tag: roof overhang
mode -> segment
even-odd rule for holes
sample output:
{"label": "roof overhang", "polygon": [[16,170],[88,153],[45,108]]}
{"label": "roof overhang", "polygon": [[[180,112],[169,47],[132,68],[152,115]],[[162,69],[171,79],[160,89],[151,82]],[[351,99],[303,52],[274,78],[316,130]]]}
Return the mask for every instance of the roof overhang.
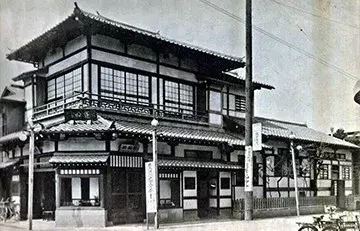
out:
{"label": "roof overhang", "polygon": [[13,78],[12,80],[15,81],[26,80],[24,79],[30,78],[35,76],[42,77],[46,77],[46,75],[48,72],[48,67],[44,67],[44,68],[39,69],[26,72],[23,73]]}
{"label": "roof overhang", "polygon": [[0,169],[3,169],[13,166],[19,162],[19,159],[17,158],[13,159],[10,159],[4,162],[0,162]]}
{"label": "roof overhang", "polygon": [[177,159],[159,159],[158,163],[160,168],[181,169],[204,169],[231,170],[238,170],[243,169],[243,167],[235,163],[224,162],[219,160],[220,161],[212,160],[199,160]]}
{"label": "roof overhang", "polygon": [[107,152],[96,152],[92,153],[88,152],[76,152],[72,153],[68,152],[57,152],[50,158],[49,163],[59,166],[80,166],[78,165],[85,166],[83,165],[87,166],[89,165],[94,166],[102,166],[106,165],[106,163],[109,157],[109,153]]}
{"label": "roof overhang", "polygon": [[239,68],[244,67],[245,63],[242,58],[227,55],[182,42],[177,41],[163,36],[159,34],[135,27],[109,19],[102,16],[93,14],[83,11],[76,7],[73,13],[64,20],[54,27],[13,52],[7,55],[8,60],[16,60],[36,64],[38,64],[47,53],[49,51],[57,47],[63,47],[69,41],[83,34],[105,34],[120,39],[138,43],[153,47],[159,50],[169,50],[176,53],[181,57],[191,57],[207,65],[207,68],[217,69],[215,71],[228,71]]}

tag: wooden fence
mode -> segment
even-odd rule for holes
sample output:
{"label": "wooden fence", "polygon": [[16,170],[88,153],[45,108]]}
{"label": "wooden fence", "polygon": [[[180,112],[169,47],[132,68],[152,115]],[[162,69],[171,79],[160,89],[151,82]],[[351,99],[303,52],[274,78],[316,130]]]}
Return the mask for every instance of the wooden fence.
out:
{"label": "wooden fence", "polygon": [[[290,208],[295,208],[296,204],[295,197],[283,197],[285,198],[279,197],[275,198],[254,198],[253,207],[254,210],[267,210],[271,209]],[[321,197],[300,197],[299,199],[299,203],[300,207],[320,206],[327,205],[336,205],[336,197],[334,196],[325,196]],[[234,211],[244,211],[244,199],[238,199],[234,201]]]}

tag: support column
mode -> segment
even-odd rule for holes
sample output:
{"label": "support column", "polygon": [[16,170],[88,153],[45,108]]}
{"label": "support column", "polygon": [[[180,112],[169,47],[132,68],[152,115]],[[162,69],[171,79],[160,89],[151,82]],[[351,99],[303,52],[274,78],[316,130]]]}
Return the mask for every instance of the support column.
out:
{"label": "support column", "polygon": [[59,169],[56,169],[55,172],[55,200],[56,209],[58,209],[60,206],[60,199],[61,193],[60,195],[61,187],[61,180],[59,176]]}

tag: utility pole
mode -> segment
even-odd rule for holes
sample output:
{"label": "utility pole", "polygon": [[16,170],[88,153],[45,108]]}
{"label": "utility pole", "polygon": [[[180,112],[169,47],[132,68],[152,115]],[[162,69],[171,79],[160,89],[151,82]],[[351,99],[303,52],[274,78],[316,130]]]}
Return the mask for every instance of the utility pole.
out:
{"label": "utility pole", "polygon": [[245,85],[246,101],[245,124],[245,191],[245,220],[253,220],[253,162],[252,139],[252,131],[253,109],[253,99],[254,97],[252,85],[252,0],[246,0],[246,76]]}
{"label": "utility pole", "polygon": [[294,141],[293,141],[295,136],[292,133],[290,136],[290,146],[292,157],[292,163],[294,178],[295,197],[296,203],[296,208],[297,216],[300,216],[299,203],[298,185],[297,177],[296,164],[295,158],[294,145]]}
{"label": "utility pole", "polygon": [[31,230],[32,230],[33,209],[33,190],[34,164],[34,157],[35,139],[34,128],[31,124],[30,131],[29,150],[29,164],[28,175],[29,173],[28,180],[28,229]]}

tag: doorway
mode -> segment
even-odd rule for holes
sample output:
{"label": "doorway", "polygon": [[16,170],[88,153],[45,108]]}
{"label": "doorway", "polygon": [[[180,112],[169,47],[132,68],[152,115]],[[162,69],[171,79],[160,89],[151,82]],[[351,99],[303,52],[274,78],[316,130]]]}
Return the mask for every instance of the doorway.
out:
{"label": "doorway", "polygon": [[109,204],[110,212],[110,219],[114,224],[135,223],[143,222],[145,218],[145,197],[144,172],[142,169],[138,170],[117,168],[111,168],[111,199]]}
{"label": "doorway", "polygon": [[198,171],[197,174],[197,190],[198,210],[198,217],[200,218],[204,218],[208,217],[209,213],[209,173],[204,171]]}

